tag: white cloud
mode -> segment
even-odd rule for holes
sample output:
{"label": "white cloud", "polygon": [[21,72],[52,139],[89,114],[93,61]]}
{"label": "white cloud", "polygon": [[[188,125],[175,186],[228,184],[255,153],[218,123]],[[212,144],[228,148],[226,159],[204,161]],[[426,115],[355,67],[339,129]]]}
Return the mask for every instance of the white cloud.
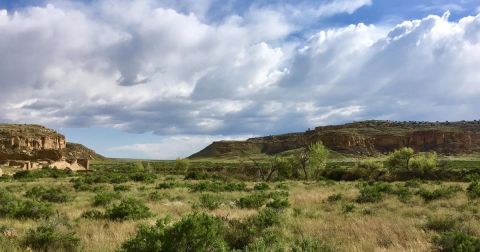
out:
{"label": "white cloud", "polygon": [[[0,11],[0,121],[45,123],[54,126],[94,126],[111,127],[137,133],[150,132],[160,135],[222,135],[265,134],[302,130],[322,124],[369,118],[437,120],[473,119],[479,117],[480,71],[480,16],[466,17],[458,21],[447,21],[448,16],[430,16],[423,19],[406,21],[393,27],[358,24],[320,30],[307,39],[296,38],[292,43],[291,35],[299,31],[298,22],[287,17],[283,8],[254,6],[242,15],[231,15],[213,23],[194,12],[184,12],[158,5],[153,1],[104,1],[91,5],[72,6],[61,2],[44,7],[28,8],[15,13]],[[317,6],[309,17],[353,12],[371,1],[345,0]],[[167,144],[162,142],[155,145],[139,145],[134,147],[145,151],[166,148]],[[186,153],[181,144],[187,140],[167,139],[179,143],[175,153]],[[203,140],[189,139],[203,144]]]}

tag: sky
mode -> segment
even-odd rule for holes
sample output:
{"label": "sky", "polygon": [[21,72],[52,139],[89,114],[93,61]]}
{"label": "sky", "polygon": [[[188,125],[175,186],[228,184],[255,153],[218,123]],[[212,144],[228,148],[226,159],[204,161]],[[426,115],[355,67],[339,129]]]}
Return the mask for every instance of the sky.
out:
{"label": "sky", "polygon": [[188,156],[217,140],[237,140],[255,136],[301,131],[318,126],[370,119],[438,121],[473,120],[480,117],[480,0],[427,0],[421,1],[387,0],[98,0],[0,0],[0,122],[43,124],[65,134],[68,141],[81,143],[106,156],[131,158],[170,159]]}

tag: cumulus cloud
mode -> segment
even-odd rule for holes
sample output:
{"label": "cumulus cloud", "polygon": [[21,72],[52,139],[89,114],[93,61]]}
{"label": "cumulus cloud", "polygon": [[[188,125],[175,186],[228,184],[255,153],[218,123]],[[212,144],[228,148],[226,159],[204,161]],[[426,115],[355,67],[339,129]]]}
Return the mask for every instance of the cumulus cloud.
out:
{"label": "cumulus cloud", "polygon": [[[232,14],[215,21],[204,17],[211,10],[175,9],[178,3],[171,1],[170,5],[160,5],[153,1],[111,1],[105,0],[89,5],[72,5],[60,0],[41,7],[26,8],[18,11],[0,10],[0,120],[12,122],[32,122],[65,127],[110,127],[136,133],[151,132],[160,135],[256,135],[303,130],[317,125],[363,119],[452,120],[478,118],[480,83],[480,16],[472,16],[449,22],[448,14],[403,22],[393,27],[359,24],[325,29],[311,33],[307,38],[291,39],[291,35],[303,30],[300,19],[292,19],[282,4],[267,7],[253,4],[240,14]],[[304,15],[319,17],[352,12],[372,2],[367,0],[340,0],[323,2]],[[154,145],[117,147],[117,151],[134,149],[157,150],[167,147],[165,143]],[[174,151],[183,155],[186,151],[180,147]],[[204,144],[203,140],[188,138],[194,141]],[[302,2],[297,6],[308,6]]]}

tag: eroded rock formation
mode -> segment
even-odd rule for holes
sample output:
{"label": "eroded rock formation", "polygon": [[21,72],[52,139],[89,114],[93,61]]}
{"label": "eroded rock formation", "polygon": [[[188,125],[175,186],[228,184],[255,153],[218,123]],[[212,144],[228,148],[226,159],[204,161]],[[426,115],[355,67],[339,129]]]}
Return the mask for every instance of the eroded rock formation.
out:
{"label": "eroded rock formation", "polygon": [[237,156],[245,154],[257,154],[261,153],[272,154],[299,148],[307,144],[320,141],[330,149],[342,153],[371,155],[389,152],[402,147],[411,147],[418,151],[435,151],[446,154],[458,154],[480,152],[480,121],[444,122],[404,122],[382,121],[362,121],[341,125],[325,126],[316,128],[305,132],[255,138],[244,141],[224,141],[214,142],[203,150],[190,157],[220,157]]}
{"label": "eroded rock formation", "polygon": [[64,136],[55,131],[39,125],[15,124],[0,124],[0,166],[15,167],[19,167],[23,169],[36,169],[45,166],[56,167],[60,169],[66,169],[77,170],[88,169],[89,160],[94,159],[101,159],[105,158],[80,144],[67,143]]}

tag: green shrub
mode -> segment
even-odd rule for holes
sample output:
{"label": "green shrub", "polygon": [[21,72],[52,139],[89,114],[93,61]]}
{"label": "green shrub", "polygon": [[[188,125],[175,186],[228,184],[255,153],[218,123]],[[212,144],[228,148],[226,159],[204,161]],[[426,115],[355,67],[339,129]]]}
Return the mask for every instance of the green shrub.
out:
{"label": "green shrub", "polygon": [[342,206],[342,212],[345,213],[349,213],[354,211],[355,207],[356,206],[352,203],[347,203],[343,205]]}
{"label": "green shrub", "polygon": [[407,202],[413,197],[413,193],[410,191],[408,187],[402,186],[397,186],[397,187],[393,189],[390,193],[396,195],[401,202]]}
{"label": "green shrub", "polygon": [[253,189],[256,190],[262,191],[263,190],[269,190],[270,188],[270,186],[266,183],[257,183],[259,184],[255,184]]}
{"label": "green shrub", "polygon": [[445,215],[447,216],[430,216],[427,220],[424,227],[429,230],[440,232],[450,231],[456,229],[459,225],[459,221],[451,216]]}
{"label": "green shrub", "polygon": [[435,200],[443,198],[449,198],[453,196],[456,193],[463,190],[461,187],[457,186],[443,186],[439,188],[432,191],[423,188],[418,191],[419,196],[423,198],[426,202],[430,201]]}
{"label": "green shrub", "polygon": [[121,196],[117,193],[111,192],[100,192],[95,195],[93,199],[93,205],[96,206],[105,206],[109,204],[114,200],[119,198]]}
{"label": "green shrub", "polygon": [[170,189],[182,187],[185,187],[185,185],[184,183],[174,182],[164,182],[160,183],[154,188],[159,189]]}
{"label": "green shrub", "polygon": [[287,208],[290,207],[290,202],[289,204],[288,198],[286,198],[274,197],[272,202],[267,203],[266,207],[272,208],[278,210],[282,210]]}
{"label": "green shrub", "polygon": [[450,231],[442,233],[438,236],[434,237],[433,242],[437,249],[440,251],[451,252],[449,251],[468,252],[473,252],[480,251],[480,240],[477,238],[460,231]]}
{"label": "green shrub", "polygon": [[411,148],[405,147],[394,151],[394,152],[389,155],[386,161],[387,165],[387,167],[392,173],[399,172],[407,171],[409,170],[409,166],[410,160],[413,156],[415,151]]}
{"label": "green shrub", "polygon": [[56,251],[60,250],[67,251],[73,251],[77,250],[80,244],[80,240],[75,232],[70,232],[66,231],[67,228],[60,229],[58,225],[54,224],[46,223],[48,224],[43,224],[34,229],[29,229],[26,234],[22,242],[23,245],[39,251]]}
{"label": "green shrub", "polygon": [[40,186],[35,186],[29,190],[25,193],[25,197],[43,201],[59,203],[62,203],[70,201],[74,198],[69,192],[64,189],[58,188],[51,188]]}
{"label": "green shrub", "polygon": [[175,170],[178,172],[183,173],[187,171],[190,163],[188,159],[183,159],[178,158],[175,162]]}
{"label": "green shrub", "polygon": [[137,172],[137,173],[130,175],[130,179],[137,182],[152,183],[157,179],[157,178],[156,174],[149,172]]}
{"label": "green shrub", "polygon": [[371,203],[380,202],[383,198],[383,193],[390,192],[391,192],[392,189],[390,185],[382,182],[376,182],[378,183],[363,184],[361,185],[359,193],[360,193],[358,197],[357,198],[357,202],[362,203]]}
{"label": "green shrub", "polygon": [[327,197],[327,201],[330,202],[335,202],[340,200],[343,199],[343,194],[339,193],[334,194],[330,195]]}
{"label": "green shrub", "polygon": [[106,210],[105,216],[110,219],[114,220],[118,220],[139,219],[151,217],[152,214],[146,205],[134,199],[128,198],[123,200],[117,204],[113,205]]}
{"label": "green shrub", "polygon": [[220,196],[212,194],[202,194],[200,197],[200,206],[204,208],[207,208],[211,210],[217,209],[223,203],[223,199]]}
{"label": "green shrub", "polygon": [[383,162],[372,159],[366,159],[358,162],[357,162],[355,167],[354,172],[356,176],[364,179],[376,179],[381,175],[385,173],[385,168],[384,170]]}
{"label": "green shrub", "polygon": [[262,193],[254,193],[241,198],[240,199],[236,201],[236,205],[241,208],[259,208],[265,204],[269,198],[268,194]]}
{"label": "green shrub", "polygon": [[232,182],[227,182],[223,183],[219,182],[204,182],[206,181],[202,182],[191,185],[190,190],[193,192],[199,192],[208,191],[213,192],[238,191],[242,191],[246,190],[246,184],[242,182],[238,183]]}
{"label": "green shrub", "polygon": [[221,219],[204,214],[198,213],[194,213],[184,217],[178,222],[171,226],[167,226],[164,220],[157,221],[156,225],[152,227],[145,226],[141,226],[134,237],[128,240],[121,245],[120,251],[128,252],[173,251],[180,251],[193,252],[198,251],[202,252],[213,251],[228,251],[228,246],[224,239],[225,225]]}
{"label": "green shrub", "polygon": [[434,151],[429,153],[425,153],[419,154],[413,157],[410,161],[409,166],[409,170],[418,175],[423,175],[433,172],[431,171],[437,167],[438,160],[437,155]]}
{"label": "green shrub", "polygon": [[475,199],[480,197],[480,184],[477,180],[470,183],[467,189],[467,194],[470,199]]}
{"label": "green shrub", "polygon": [[302,239],[296,239],[291,249],[292,252],[331,252],[336,251],[335,249],[330,246],[327,245],[316,239],[312,238],[303,238],[302,236]]}
{"label": "green shrub", "polygon": [[120,184],[118,185],[114,185],[113,189],[115,189],[113,190],[117,192],[124,191],[130,191],[131,189],[132,188],[128,185],[124,184]]}
{"label": "green shrub", "polygon": [[101,219],[105,217],[105,214],[102,212],[98,210],[94,209],[89,209],[91,210],[87,210],[82,213],[81,217],[87,219]]}
{"label": "green shrub", "polygon": [[23,218],[29,218],[34,219],[45,218],[53,215],[53,209],[51,205],[47,203],[30,200],[19,199],[12,194],[4,190],[0,189],[0,217]]}

